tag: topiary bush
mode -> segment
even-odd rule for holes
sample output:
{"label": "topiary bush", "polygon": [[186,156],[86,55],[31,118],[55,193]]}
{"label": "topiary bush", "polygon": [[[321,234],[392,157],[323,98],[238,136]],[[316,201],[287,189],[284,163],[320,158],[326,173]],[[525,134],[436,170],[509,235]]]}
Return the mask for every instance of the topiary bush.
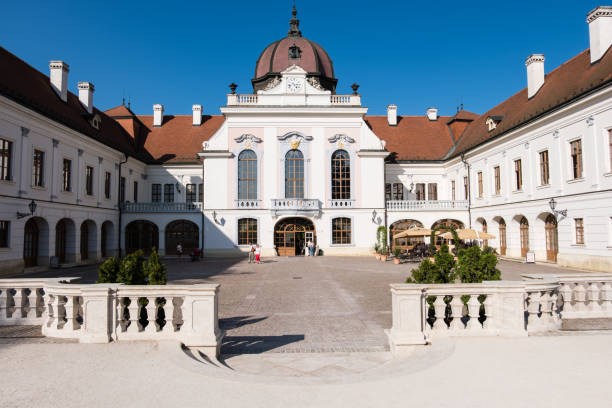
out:
{"label": "topiary bush", "polygon": [[167,280],[166,279],[166,266],[161,262],[158,253],[154,247],[153,250],[145,266],[145,272],[148,279],[148,283],[151,285],[165,285]]}
{"label": "topiary bush", "polygon": [[439,251],[434,256],[434,262],[431,262],[428,258],[421,262],[418,268],[412,271],[412,277],[407,278],[406,283],[453,283],[456,279],[456,262],[447,245],[443,245]]}
{"label": "topiary bush", "polygon": [[457,274],[462,283],[479,283],[486,280],[501,280],[501,272],[496,267],[498,261],[496,255],[486,250],[484,252],[479,246],[474,246],[458,251],[458,259]]}
{"label": "topiary bush", "polygon": [[117,282],[117,277],[120,267],[120,263],[117,257],[111,257],[106,260],[98,269],[98,278],[97,283],[113,283]]}
{"label": "topiary bush", "polygon": [[145,277],[145,262],[142,250],[138,250],[128,255],[122,260],[117,276],[117,282],[129,285],[143,285],[147,283]]}
{"label": "topiary bush", "polygon": [[387,228],[384,226],[379,226],[377,230],[377,242],[381,254],[386,255],[387,253],[388,246],[387,235]]}

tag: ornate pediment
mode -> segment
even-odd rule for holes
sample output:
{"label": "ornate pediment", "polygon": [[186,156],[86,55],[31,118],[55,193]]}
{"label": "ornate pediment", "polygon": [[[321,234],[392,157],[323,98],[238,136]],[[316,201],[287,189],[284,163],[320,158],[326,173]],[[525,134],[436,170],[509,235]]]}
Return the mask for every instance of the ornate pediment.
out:
{"label": "ornate pediment", "polygon": [[261,143],[262,139],[251,134],[244,134],[234,139],[237,143],[244,143],[245,147],[250,149],[256,143]]}
{"label": "ornate pediment", "polygon": [[336,143],[336,141],[339,148],[343,148],[347,143],[354,143],[355,139],[348,136],[349,135],[341,134],[337,134],[327,139],[331,143]]}
{"label": "ornate pediment", "polygon": [[292,149],[297,149],[301,143],[305,141],[309,141],[313,140],[313,136],[304,135],[298,132],[290,132],[276,138],[280,141],[284,141],[290,143]]}

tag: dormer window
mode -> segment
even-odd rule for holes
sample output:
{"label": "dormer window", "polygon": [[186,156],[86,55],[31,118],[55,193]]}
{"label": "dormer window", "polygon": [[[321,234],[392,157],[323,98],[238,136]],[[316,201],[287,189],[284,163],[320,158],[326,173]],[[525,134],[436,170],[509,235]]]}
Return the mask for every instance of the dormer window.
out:
{"label": "dormer window", "polygon": [[91,120],[91,126],[98,130],[100,129],[101,121],[99,114],[96,114]]}
{"label": "dormer window", "polygon": [[295,43],[290,47],[289,48],[289,59],[300,59],[301,57],[301,50]]}
{"label": "dormer window", "polygon": [[488,131],[493,131],[501,121],[504,117],[505,116],[488,116],[485,123],[487,125],[488,129]]}

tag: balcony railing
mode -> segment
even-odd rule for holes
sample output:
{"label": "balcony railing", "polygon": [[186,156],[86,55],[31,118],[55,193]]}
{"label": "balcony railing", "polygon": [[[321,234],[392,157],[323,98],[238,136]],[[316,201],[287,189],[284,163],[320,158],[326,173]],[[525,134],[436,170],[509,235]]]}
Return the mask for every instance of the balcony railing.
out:
{"label": "balcony railing", "polygon": [[256,209],[261,207],[261,200],[235,200],[235,207],[239,209],[251,209],[255,208]]}
{"label": "balcony railing", "polygon": [[331,208],[353,208],[354,206],[354,200],[348,199],[332,199],[328,201],[328,207]]}
{"label": "balcony railing", "polygon": [[272,199],[270,210],[275,215],[285,215],[298,214],[311,215],[315,216],[320,214],[321,207],[319,199],[317,199],[288,198],[290,199]]}
{"label": "balcony railing", "polygon": [[468,200],[388,200],[386,203],[388,211],[419,211],[442,210],[468,210]]}
{"label": "balcony railing", "polygon": [[130,213],[161,213],[184,212],[200,212],[202,209],[202,202],[139,202],[137,203],[123,203],[121,206],[123,212]]}
{"label": "balcony railing", "polygon": [[[261,94],[263,95],[247,94],[227,94],[227,106],[242,106],[265,105],[276,104],[279,102],[278,95],[269,95]],[[361,106],[360,95],[327,95],[328,100],[325,95],[314,95],[318,101],[324,104],[329,104],[333,106]],[[319,98],[323,96],[323,100]]]}

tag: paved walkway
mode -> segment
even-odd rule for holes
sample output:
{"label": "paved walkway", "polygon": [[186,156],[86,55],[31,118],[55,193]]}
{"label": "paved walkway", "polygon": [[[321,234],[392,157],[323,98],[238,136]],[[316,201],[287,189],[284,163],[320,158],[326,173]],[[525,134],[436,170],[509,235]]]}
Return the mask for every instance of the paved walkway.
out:
{"label": "paved walkway", "polygon": [[[381,263],[370,257],[297,257],[293,258],[267,258],[263,264],[250,264],[244,259],[208,259],[198,262],[167,260],[169,282],[177,284],[220,283],[220,327],[227,331],[222,348],[223,354],[236,354],[270,352],[356,352],[389,350],[384,329],[391,327],[391,299],[389,284],[404,281],[415,264],[395,265],[391,262]],[[531,265],[501,260],[500,267],[504,279],[519,280],[521,273],[565,273],[574,271],[545,265]],[[27,274],[26,277],[81,276],[84,282],[96,282],[97,266],[89,266]]]}

